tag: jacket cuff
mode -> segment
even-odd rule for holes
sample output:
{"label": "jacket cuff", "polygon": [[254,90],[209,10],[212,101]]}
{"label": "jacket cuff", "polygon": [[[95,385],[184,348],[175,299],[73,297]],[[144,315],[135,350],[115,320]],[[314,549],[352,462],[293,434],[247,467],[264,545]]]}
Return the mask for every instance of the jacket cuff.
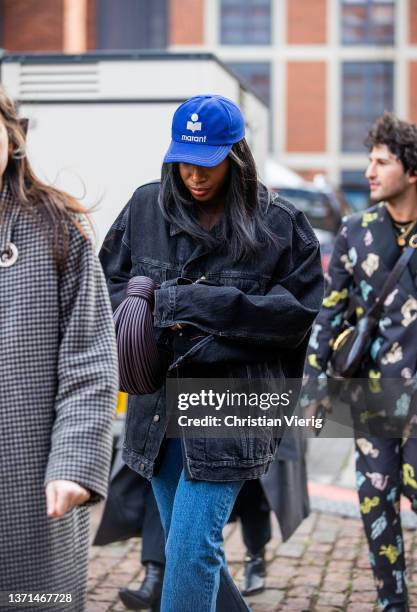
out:
{"label": "jacket cuff", "polygon": [[48,466],[44,481],[45,488],[49,482],[59,480],[65,480],[77,483],[79,485],[90,492],[90,497],[84,504],[80,504],[80,506],[91,506],[105,499],[107,495],[108,485],[108,481],[100,482],[91,478],[87,478],[75,470],[67,469],[60,467],[55,468]]}
{"label": "jacket cuff", "polygon": [[328,376],[323,372],[319,374],[309,375],[308,374],[304,376],[300,396],[300,406],[303,408],[307,406],[312,402],[322,402],[330,393],[328,385]]}
{"label": "jacket cuff", "polygon": [[154,295],[155,304],[154,307],[154,325],[158,327],[171,327],[175,322],[176,286],[168,286],[168,287],[155,290]]}

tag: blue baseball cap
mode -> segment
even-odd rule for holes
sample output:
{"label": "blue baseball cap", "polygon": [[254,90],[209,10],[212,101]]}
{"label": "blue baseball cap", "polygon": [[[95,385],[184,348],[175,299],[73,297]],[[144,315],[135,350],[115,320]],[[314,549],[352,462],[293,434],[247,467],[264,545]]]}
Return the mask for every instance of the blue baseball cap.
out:
{"label": "blue baseball cap", "polygon": [[243,116],[238,106],[230,100],[219,95],[208,95],[194,96],[179,106],[174,114],[172,124],[172,140],[164,159],[164,163],[181,162],[208,167],[212,167],[221,163],[226,157],[234,144],[245,137],[245,125]]}

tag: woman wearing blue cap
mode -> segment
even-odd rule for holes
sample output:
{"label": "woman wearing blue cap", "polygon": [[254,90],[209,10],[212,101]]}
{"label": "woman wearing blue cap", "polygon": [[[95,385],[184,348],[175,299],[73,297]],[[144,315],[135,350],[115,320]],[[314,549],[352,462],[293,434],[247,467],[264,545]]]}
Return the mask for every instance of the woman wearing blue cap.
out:
{"label": "woman wearing blue cap", "polygon": [[[114,309],[125,299],[127,283],[134,276],[147,276],[158,284],[154,294],[153,326],[160,346],[171,347],[172,357],[168,375],[180,378],[301,378],[308,335],[321,303],[323,289],[318,243],[305,217],[291,205],[270,192],[258,181],[254,160],[245,139],[244,118],[235,103],[219,95],[203,95],[190,98],[175,111],[172,127],[172,141],[164,159],[161,181],[140,186],[114,223],[105,241],[101,254]],[[166,535],[166,565],[161,605],[162,612],[202,612],[248,610],[228,572],[222,545],[222,531],[244,481],[259,478],[267,471],[278,445],[270,431],[261,438],[168,438],[164,385],[153,393],[129,397],[123,458],[130,467],[151,480]]]}

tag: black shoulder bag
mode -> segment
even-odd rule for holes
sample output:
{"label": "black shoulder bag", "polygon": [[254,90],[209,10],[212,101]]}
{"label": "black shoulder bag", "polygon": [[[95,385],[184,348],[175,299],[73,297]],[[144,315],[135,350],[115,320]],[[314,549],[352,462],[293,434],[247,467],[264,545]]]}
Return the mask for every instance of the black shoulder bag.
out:
{"label": "black shoulder bag", "polygon": [[[329,362],[331,376],[335,378],[349,378],[354,376],[365,357],[369,349],[383,309],[385,300],[395,287],[415,250],[415,246],[408,246],[406,250],[402,253],[388,277],[383,287],[382,292],[368,312],[354,325],[348,322],[350,307],[345,318],[344,328],[335,339],[333,345],[333,352]],[[410,243],[415,241],[413,236]]]}

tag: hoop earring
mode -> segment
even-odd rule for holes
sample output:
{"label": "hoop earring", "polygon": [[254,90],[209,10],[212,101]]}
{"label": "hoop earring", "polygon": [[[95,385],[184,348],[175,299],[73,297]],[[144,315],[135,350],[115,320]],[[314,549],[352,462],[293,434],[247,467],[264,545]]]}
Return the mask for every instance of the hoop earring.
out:
{"label": "hoop earring", "polygon": [[10,156],[13,160],[21,160],[25,158],[26,157],[26,153],[25,149],[21,148],[17,148],[19,149],[14,150]]}

